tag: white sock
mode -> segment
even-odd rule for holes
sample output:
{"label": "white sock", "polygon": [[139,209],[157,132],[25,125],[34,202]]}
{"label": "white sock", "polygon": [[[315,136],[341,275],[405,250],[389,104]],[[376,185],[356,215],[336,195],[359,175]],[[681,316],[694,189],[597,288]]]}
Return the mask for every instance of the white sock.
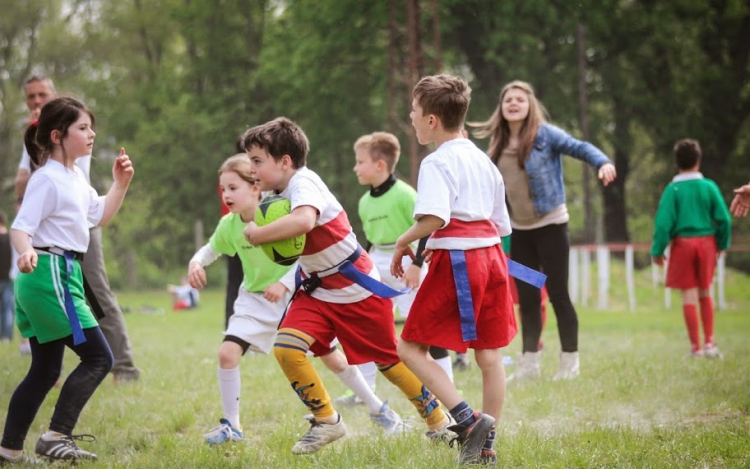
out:
{"label": "white sock", "polygon": [[434,360],[444,369],[447,374],[452,384],[454,382],[454,378],[452,364],[450,355],[442,358]]}
{"label": "white sock", "polygon": [[375,413],[379,411],[383,404],[383,402],[378,398],[365,380],[362,374],[357,366],[349,366],[342,372],[335,375],[362,400],[367,406],[371,413]]}
{"label": "white sock", "polygon": [[373,362],[369,362],[359,365],[358,366],[360,371],[365,380],[372,390],[374,391],[376,387],[377,365]]}
{"label": "white sock", "polygon": [[241,379],[239,366],[232,369],[225,369],[219,368],[218,374],[220,391],[223,407],[225,417],[236,430],[241,430],[239,410],[240,412],[240,403]]}

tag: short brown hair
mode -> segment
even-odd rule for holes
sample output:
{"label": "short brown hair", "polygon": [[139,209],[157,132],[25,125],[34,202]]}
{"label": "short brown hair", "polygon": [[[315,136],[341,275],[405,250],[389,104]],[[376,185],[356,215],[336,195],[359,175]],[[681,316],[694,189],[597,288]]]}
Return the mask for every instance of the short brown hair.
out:
{"label": "short brown hair", "polygon": [[702,151],[699,142],[693,139],[681,139],[675,143],[673,150],[676,164],[680,170],[686,170],[695,167],[700,161],[702,157]]}
{"label": "short brown hair", "polygon": [[309,150],[309,141],[302,129],[296,123],[285,117],[279,117],[264,124],[249,129],[244,133],[242,140],[246,151],[254,145],[260,147],[276,160],[280,160],[285,154],[290,156],[294,168],[304,167]]}
{"label": "short brown hair", "polygon": [[439,75],[423,77],[414,88],[413,96],[422,108],[424,115],[432,114],[438,117],[446,131],[456,131],[462,129],[471,98],[471,89],[462,78],[441,74]]}
{"label": "short brown hair", "polygon": [[396,136],[387,132],[374,132],[374,133],[362,136],[355,142],[354,147],[355,151],[362,149],[368,152],[373,161],[378,161],[383,160],[386,162],[389,172],[393,173],[400,156],[400,144]]}

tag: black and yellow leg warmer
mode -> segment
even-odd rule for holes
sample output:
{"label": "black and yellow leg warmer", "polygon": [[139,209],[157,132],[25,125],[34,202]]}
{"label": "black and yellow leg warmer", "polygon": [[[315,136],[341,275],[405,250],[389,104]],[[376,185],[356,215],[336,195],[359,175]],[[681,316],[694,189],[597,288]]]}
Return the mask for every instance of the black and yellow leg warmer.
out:
{"label": "black and yellow leg warmer", "polygon": [[333,416],[335,411],[330,403],[331,399],[325,388],[319,375],[313,366],[307,355],[308,350],[315,339],[308,335],[295,329],[283,328],[278,332],[274,348],[274,354],[282,370],[300,399],[316,418],[324,418]]}
{"label": "black and yellow leg warmer", "polygon": [[396,386],[408,397],[428,426],[430,430],[434,430],[439,429],[445,426],[446,417],[437,398],[423,384],[402,362],[390,365],[377,365],[380,372],[392,383]]}

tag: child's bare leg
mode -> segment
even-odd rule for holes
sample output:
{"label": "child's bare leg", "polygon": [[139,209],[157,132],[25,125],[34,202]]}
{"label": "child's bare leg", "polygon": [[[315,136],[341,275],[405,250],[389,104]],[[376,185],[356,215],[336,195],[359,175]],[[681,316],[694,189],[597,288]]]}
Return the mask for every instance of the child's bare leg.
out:
{"label": "child's bare leg", "polygon": [[492,416],[495,420],[499,420],[502,410],[506,391],[505,372],[500,349],[484,349],[482,350],[475,350],[475,360],[482,373],[483,383],[483,412]]}
{"label": "child's bare leg", "polygon": [[429,390],[433,392],[448,409],[451,409],[463,401],[445,371],[429,354],[429,347],[426,345],[407,341],[400,339],[398,345],[398,355],[404,363],[422,382]]}
{"label": "child's bare leg", "polygon": [[681,290],[682,301],[683,305],[688,304],[696,305],[698,302],[698,288],[689,288]]}

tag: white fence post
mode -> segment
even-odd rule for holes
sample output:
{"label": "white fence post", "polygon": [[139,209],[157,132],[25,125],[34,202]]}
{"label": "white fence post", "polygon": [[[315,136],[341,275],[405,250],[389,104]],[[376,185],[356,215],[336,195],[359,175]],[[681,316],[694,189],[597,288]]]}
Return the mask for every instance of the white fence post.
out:
{"label": "white fence post", "polygon": [[726,254],[723,254],[718,257],[717,275],[718,277],[718,309],[723,310],[727,308],[725,294],[725,286],[726,268],[725,264],[726,260]]}
{"label": "white fence post", "polygon": [[569,256],[569,283],[568,287],[572,303],[576,304],[579,302],[580,284],[579,259],[579,250],[576,248],[571,248]]}
{"label": "white fence post", "polygon": [[625,251],[626,273],[626,280],[628,295],[629,310],[634,313],[636,307],[635,300],[634,273],[634,253],[632,245],[628,244]]}
{"label": "white fence post", "polygon": [[598,245],[596,252],[598,278],[597,301],[597,308],[600,310],[604,310],[608,308],[608,293],[610,270],[609,260],[610,258],[609,248],[605,245]]}
{"label": "white fence post", "polygon": [[590,297],[591,287],[590,262],[590,254],[588,249],[584,248],[580,250],[581,258],[581,306],[588,306],[588,301]]}

